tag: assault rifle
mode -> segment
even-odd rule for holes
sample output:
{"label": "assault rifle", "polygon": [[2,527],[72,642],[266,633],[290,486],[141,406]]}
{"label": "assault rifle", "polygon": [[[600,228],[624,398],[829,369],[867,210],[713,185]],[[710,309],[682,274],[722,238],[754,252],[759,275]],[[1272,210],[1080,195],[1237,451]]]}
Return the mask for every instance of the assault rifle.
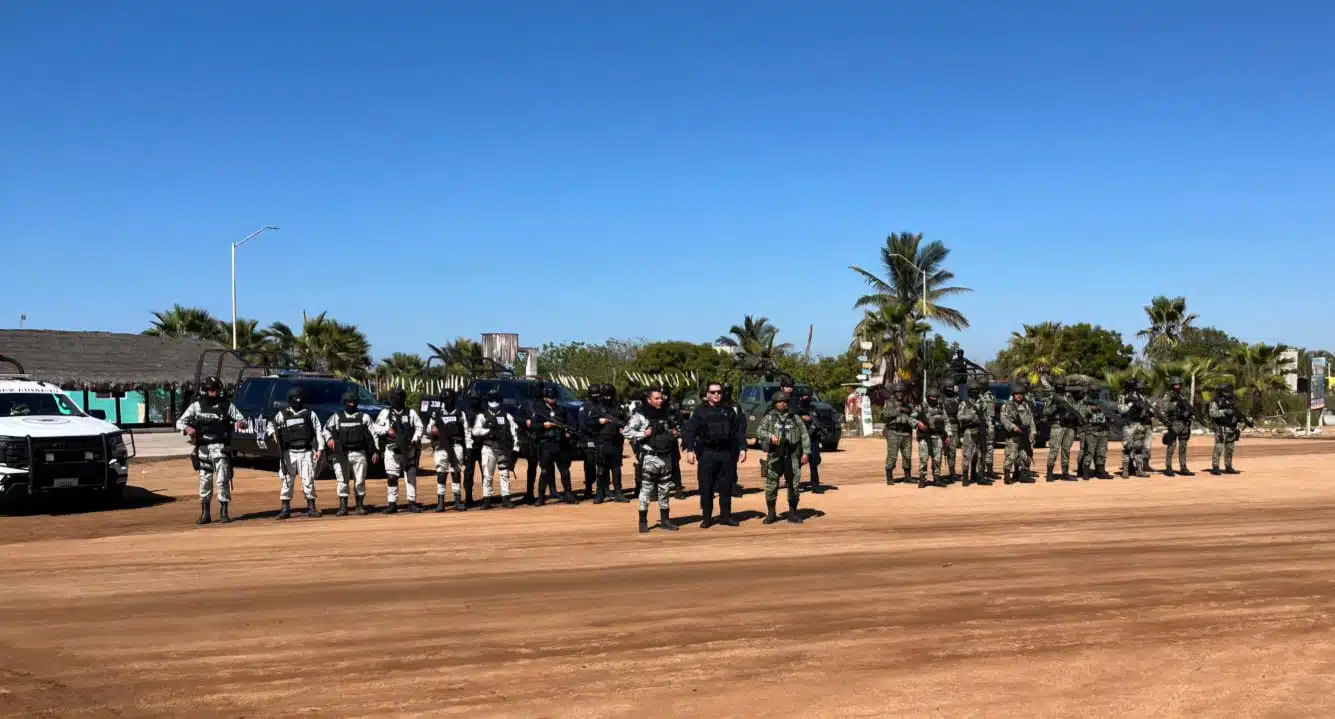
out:
{"label": "assault rifle", "polygon": [[1069,421],[1073,422],[1077,428],[1083,426],[1086,422],[1082,414],[1073,406],[1065,395],[1061,393],[1054,392],[1051,397],[1057,403],[1059,412]]}

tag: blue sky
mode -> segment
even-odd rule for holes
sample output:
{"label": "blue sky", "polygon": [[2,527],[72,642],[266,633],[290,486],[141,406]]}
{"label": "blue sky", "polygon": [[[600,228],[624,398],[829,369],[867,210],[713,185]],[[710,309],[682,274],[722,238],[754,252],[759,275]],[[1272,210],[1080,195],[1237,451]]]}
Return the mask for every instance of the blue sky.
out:
{"label": "blue sky", "polygon": [[230,318],[228,243],[267,223],[283,227],[240,250],[240,315],[289,322],[321,309],[365,329],[378,356],[484,331],[514,331],[527,343],[633,337],[711,340],[747,313],[766,315],[799,347],[814,322],[816,351],[841,352],[860,313],[850,307],[863,288],[847,266],[872,263],[887,233],[913,230],[947,243],[958,282],[976,290],[956,303],[974,325],[957,336],[972,356],[988,359],[1022,323],[1091,321],[1133,335],[1153,294],[1186,295],[1202,321],[1249,340],[1335,348],[1329,321],[1313,321],[1329,290],[1335,181],[1335,57],[1328,46],[1335,5],[1316,2],[791,2],[331,2],[8,2],[0,10],[0,150],[0,225],[7,279],[0,287],[0,326],[16,327],[22,311],[36,328],[143,330],[153,311],[181,301]]}

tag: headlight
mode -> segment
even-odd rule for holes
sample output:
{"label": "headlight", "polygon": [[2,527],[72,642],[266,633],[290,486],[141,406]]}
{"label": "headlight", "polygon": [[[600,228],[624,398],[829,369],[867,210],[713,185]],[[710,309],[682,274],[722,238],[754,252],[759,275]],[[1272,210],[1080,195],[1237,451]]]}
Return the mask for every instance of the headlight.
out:
{"label": "headlight", "polygon": [[0,464],[12,467],[27,467],[27,443],[26,439],[10,437],[0,437]]}
{"label": "headlight", "polygon": [[113,458],[125,458],[128,454],[124,440],[123,433],[115,433],[108,436],[108,444]]}

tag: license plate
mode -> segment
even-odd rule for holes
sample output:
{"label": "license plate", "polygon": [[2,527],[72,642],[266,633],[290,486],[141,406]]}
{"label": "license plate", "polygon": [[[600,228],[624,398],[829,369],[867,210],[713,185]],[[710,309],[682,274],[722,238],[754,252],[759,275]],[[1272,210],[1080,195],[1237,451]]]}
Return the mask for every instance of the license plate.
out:
{"label": "license plate", "polygon": [[79,480],[76,478],[56,478],[53,483],[53,487],[58,489],[71,488],[77,488],[79,485]]}

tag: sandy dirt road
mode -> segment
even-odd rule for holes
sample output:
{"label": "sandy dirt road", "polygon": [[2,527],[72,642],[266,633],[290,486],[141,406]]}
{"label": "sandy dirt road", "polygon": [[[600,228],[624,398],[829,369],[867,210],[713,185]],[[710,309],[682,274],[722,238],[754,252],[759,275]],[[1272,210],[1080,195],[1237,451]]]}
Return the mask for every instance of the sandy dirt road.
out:
{"label": "sandy dirt road", "polygon": [[[851,439],[822,468],[837,490],[802,500],[817,515],[802,526],[760,524],[761,495],[741,499],[742,527],[699,529],[697,500],[674,503],[690,524],[677,533],[636,534],[634,504],[528,507],[504,511],[271,521],[278,485],[270,473],[244,469],[238,476],[235,509],[246,521],[196,528],[196,484],[185,461],[136,466],[131,509],[0,516],[0,716],[154,716],[994,716],[998,717],[1335,716],[1335,442],[1249,439],[1239,446],[1240,476],[1140,479],[944,489],[883,485],[883,444]],[[1193,442],[1194,470],[1208,466],[1209,440]],[[322,506],[334,503],[333,482],[320,482]],[[755,459],[742,469],[746,485],[757,488]],[[372,502],[384,502],[384,480],[372,485]]]}

